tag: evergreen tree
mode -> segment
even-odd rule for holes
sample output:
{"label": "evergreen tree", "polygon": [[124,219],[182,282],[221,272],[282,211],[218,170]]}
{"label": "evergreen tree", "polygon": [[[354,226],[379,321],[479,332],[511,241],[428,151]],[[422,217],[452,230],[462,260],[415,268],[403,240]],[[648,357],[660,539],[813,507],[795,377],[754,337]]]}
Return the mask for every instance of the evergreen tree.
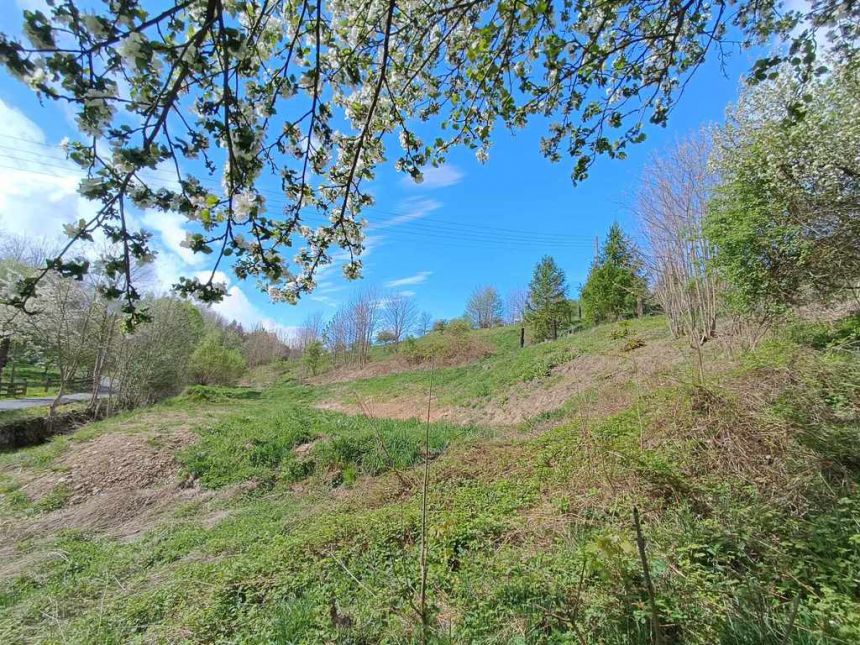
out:
{"label": "evergreen tree", "polygon": [[609,230],[603,249],[591,270],[581,294],[583,316],[590,324],[627,318],[642,314],[646,284],[638,251],[635,245],[623,232],[618,223],[613,223]]}
{"label": "evergreen tree", "polygon": [[535,340],[557,339],[560,328],[570,320],[571,312],[567,298],[567,286],[564,272],[559,268],[553,258],[545,255],[536,266],[530,283],[526,315],[526,320],[531,327]]}

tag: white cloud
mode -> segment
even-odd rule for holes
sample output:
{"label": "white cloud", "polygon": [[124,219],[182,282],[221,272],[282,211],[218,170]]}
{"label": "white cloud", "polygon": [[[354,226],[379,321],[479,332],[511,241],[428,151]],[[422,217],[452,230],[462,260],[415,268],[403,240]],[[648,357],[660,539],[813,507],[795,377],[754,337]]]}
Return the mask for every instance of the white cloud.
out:
{"label": "white cloud", "polygon": [[405,177],[401,180],[404,185],[411,187],[419,187],[428,189],[432,189],[450,186],[459,183],[464,177],[464,173],[455,166],[448,164],[444,164],[438,167],[430,167],[423,169],[422,173],[423,177],[423,181],[419,183],[414,180],[409,176]]}
{"label": "white cloud", "polygon": [[[227,285],[227,293],[221,302],[210,305],[211,309],[219,314],[229,321],[238,321],[247,331],[262,325],[264,329],[290,337],[294,336],[298,328],[284,325],[269,317],[253,303],[239,286],[230,284],[231,280],[227,274],[221,271],[216,271],[213,277],[213,282]],[[194,274],[200,281],[207,281],[212,273],[206,271],[201,271]]]}
{"label": "white cloud", "polygon": [[229,285],[231,281],[230,277],[222,271],[215,271],[214,274],[210,271],[199,271],[194,274],[196,278],[202,282],[207,282],[211,275],[213,283],[220,284]]}
{"label": "white cloud", "polygon": [[63,237],[63,224],[93,217],[97,211],[97,206],[76,194],[81,173],[77,166],[65,160],[60,148],[47,145],[44,133],[39,126],[14,107],[0,100],[0,167],[0,228],[8,232],[28,237],[53,239]]}
{"label": "white cloud", "polygon": [[307,297],[312,301],[317,302],[332,307],[337,307],[337,302],[334,298],[324,295],[311,295]]}
{"label": "white cloud", "polygon": [[413,297],[415,296],[415,292],[411,290],[403,290],[399,292],[399,295],[406,297]]}
{"label": "white cloud", "polygon": [[402,286],[415,285],[425,282],[432,272],[428,271],[422,271],[413,275],[393,280],[386,282],[385,286],[391,288]]}
{"label": "white cloud", "polygon": [[404,203],[401,208],[401,214],[368,227],[371,229],[379,229],[391,227],[399,225],[425,217],[442,206],[441,202],[431,199],[421,199],[417,200],[410,200]]}
{"label": "white cloud", "polygon": [[259,326],[270,331],[290,337],[294,336],[299,328],[291,326],[286,326],[265,315],[259,308],[254,305],[240,287],[234,285],[228,288],[227,294],[221,302],[210,306],[227,320],[240,322],[246,330],[251,330]]}
{"label": "white cloud", "polygon": [[177,255],[186,263],[190,265],[199,265],[206,261],[206,256],[200,253],[196,253],[180,245],[185,241],[187,231],[183,226],[187,221],[185,217],[177,213],[169,212],[160,212],[148,211],[143,218],[143,222],[146,227],[159,233],[162,243],[168,250]]}

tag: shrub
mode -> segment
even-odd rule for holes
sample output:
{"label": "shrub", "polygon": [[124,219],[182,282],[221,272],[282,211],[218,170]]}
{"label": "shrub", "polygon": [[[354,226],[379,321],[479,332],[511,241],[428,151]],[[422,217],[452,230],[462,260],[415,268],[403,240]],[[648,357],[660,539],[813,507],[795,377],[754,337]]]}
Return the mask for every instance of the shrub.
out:
{"label": "shrub", "polygon": [[638,336],[634,336],[627,339],[623,344],[621,348],[622,352],[629,352],[642,347],[646,344],[642,338]]}
{"label": "shrub", "polygon": [[456,319],[449,322],[442,333],[436,333],[423,337],[419,342],[409,337],[401,346],[401,353],[408,364],[417,365],[434,361],[441,363],[454,363],[469,360],[473,360],[489,354],[491,350],[486,343],[471,333],[471,328],[469,322],[463,319]]}
{"label": "shrub", "polygon": [[190,372],[194,383],[204,385],[233,385],[245,371],[246,365],[244,358],[238,350],[228,348],[222,345],[220,334],[212,333],[205,337],[192,354],[190,361]]}
{"label": "shrub", "polygon": [[628,337],[630,331],[629,321],[621,321],[618,326],[612,329],[610,333],[610,339],[617,340]]}
{"label": "shrub", "polygon": [[189,375],[188,370],[193,351],[203,337],[203,319],[199,311],[190,303],[174,298],[159,298],[147,302],[151,323],[140,326],[121,343],[116,361],[116,369],[111,373],[117,398],[122,406],[132,407],[153,402],[177,394],[188,381]]}
{"label": "shrub", "polygon": [[321,342],[317,340],[313,340],[305,349],[303,359],[304,366],[312,375],[316,375],[319,369],[323,356],[323,346]]}

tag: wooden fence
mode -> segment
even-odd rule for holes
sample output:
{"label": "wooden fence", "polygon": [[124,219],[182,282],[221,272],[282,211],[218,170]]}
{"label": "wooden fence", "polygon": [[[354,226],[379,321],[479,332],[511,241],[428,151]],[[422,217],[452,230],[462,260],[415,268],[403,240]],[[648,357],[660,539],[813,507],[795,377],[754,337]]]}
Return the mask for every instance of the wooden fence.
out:
{"label": "wooden fence", "polygon": [[[58,388],[60,384],[60,380],[54,376],[43,380],[32,382],[27,380],[4,382],[0,383],[0,396],[13,397],[23,397],[29,394],[35,395],[40,393],[45,394],[53,388]],[[92,378],[88,378],[84,377],[71,379],[65,383],[65,393],[88,392],[92,390],[93,384]]]}

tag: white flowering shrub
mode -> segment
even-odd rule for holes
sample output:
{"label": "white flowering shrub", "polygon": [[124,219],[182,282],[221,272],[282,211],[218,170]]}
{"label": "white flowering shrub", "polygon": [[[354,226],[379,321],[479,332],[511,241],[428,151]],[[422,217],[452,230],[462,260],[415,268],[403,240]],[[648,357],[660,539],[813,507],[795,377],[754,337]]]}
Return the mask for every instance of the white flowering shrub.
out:
{"label": "white flowering shrub", "polygon": [[[69,247],[99,230],[122,248],[106,269],[122,279],[114,292],[133,323],[140,315],[130,266],[152,255],[148,234],[129,226],[128,207],[179,212],[196,225],[186,244],[193,252],[213,254],[212,277],[224,256],[231,255],[236,276],[255,279],[273,298],[292,302],[315,286],[316,269],[330,262],[334,248],[346,250],[345,275],[359,277],[364,240],[362,210],[374,201],[365,186],[390,153],[385,135],[396,133],[400,146],[393,166],[419,180],[423,166],[441,163],[452,146],[465,145],[486,162],[495,127],[522,128],[532,116],[547,120],[548,130],[540,149],[550,160],[572,157],[574,181],[584,179],[598,154],[622,158],[628,145],[644,140],[644,123],[664,124],[690,74],[728,37],[749,47],[777,33],[788,34],[805,18],[808,29],[799,36],[790,60],[808,68],[814,60],[814,31],[831,31],[843,42],[853,43],[860,8],[826,0],[814,3],[806,15],[779,11],[773,0],[667,2],[571,0],[523,3],[506,0],[166,0],[107,0],[82,7],[74,0],[46,0],[49,11],[24,11],[24,42],[0,35],[0,64],[44,97],[68,104],[76,114],[81,138],[67,144],[68,156],[87,172],[80,193],[101,205],[95,215],[68,228]],[[62,253],[39,274],[20,283],[10,303],[23,307],[48,269],[79,276],[88,268]],[[209,302],[220,299],[225,290],[210,279],[182,279],[177,290]],[[287,206],[273,211],[261,197],[260,181],[278,180]],[[165,188],[148,181],[148,170],[175,170],[176,181]],[[782,56],[773,56],[756,66],[756,76],[767,76]],[[204,179],[217,173],[222,185],[215,191]]]}
{"label": "white flowering shrub", "polygon": [[714,261],[731,287],[729,300],[744,312],[778,312],[789,306],[836,298],[855,297],[860,280],[860,66],[847,63],[803,86],[784,75],[748,90],[717,134],[712,162],[721,180],[706,221],[706,234],[717,250]]}

